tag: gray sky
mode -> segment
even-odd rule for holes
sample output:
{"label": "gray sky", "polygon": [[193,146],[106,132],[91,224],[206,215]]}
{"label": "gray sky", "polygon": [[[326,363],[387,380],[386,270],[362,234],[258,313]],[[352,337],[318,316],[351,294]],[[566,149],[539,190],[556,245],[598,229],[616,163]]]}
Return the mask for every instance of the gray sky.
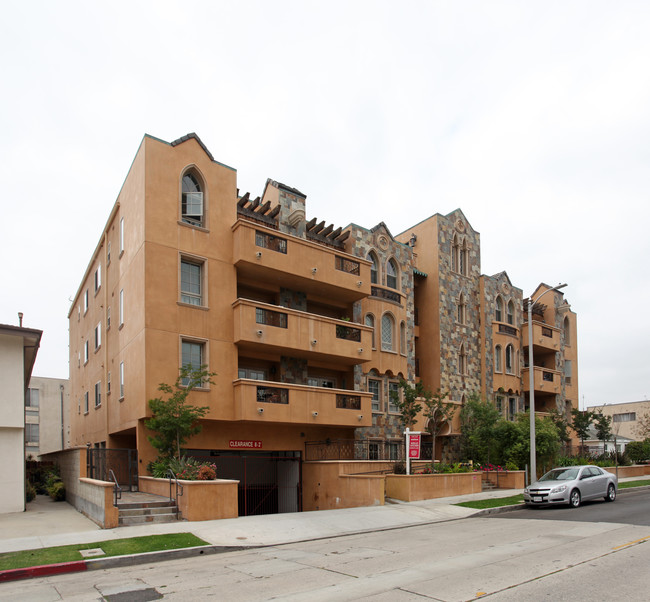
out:
{"label": "gray sky", "polygon": [[268,176],[306,192],[308,215],[342,227],[351,222],[370,227],[383,220],[395,235],[431,215],[461,208],[482,238],[482,273],[505,271],[527,296],[538,283],[568,282],[565,295],[578,315],[580,406],[647,399],[650,394],[650,319],[640,309],[650,296],[649,192],[650,168],[650,3],[646,1],[367,1],[266,1],[44,2],[5,2],[0,28],[0,64],[3,82],[0,148],[0,174],[5,184],[0,232],[1,272],[0,323],[17,324],[17,311],[25,312],[24,325],[45,330],[34,374],[53,377],[68,376],[67,310],[144,133],[170,141],[195,130],[218,161],[237,168],[240,190],[259,195]]}

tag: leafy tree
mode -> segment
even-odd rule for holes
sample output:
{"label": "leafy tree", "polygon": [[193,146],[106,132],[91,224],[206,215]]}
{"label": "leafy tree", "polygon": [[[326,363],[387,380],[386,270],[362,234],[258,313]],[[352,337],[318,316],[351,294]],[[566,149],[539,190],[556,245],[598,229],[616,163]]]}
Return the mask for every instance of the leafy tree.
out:
{"label": "leafy tree", "polygon": [[625,451],[631,461],[635,463],[650,460],[650,438],[648,438],[643,441],[634,441],[627,444]]}
{"label": "leafy tree", "polygon": [[433,464],[435,461],[435,454],[436,438],[443,428],[448,420],[452,419],[456,410],[456,406],[444,401],[448,394],[447,392],[441,392],[439,388],[435,395],[427,391],[423,400],[424,404],[423,417],[428,420],[427,428],[432,438],[432,446],[431,459]]}
{"label": "leafy tree", "polygon": [[145,426],[155,434],[148,437],[153,447],[157,449],[162,459],[181,458],[181,447],[189,438],[199,433],[202,427],[199,421],[208,411],[208,406],[199,407],[188,404],[187,399],[192,390],[207,383],[213,383],[212,378],[216,373],[207,371],[207,366],[202,366],[198,369],[194,369],[190,364],[180,369],[179,374],[173,386],[162,382],[158,388],[168,398],[158,397],[148,401],[153,416],[145,421]]}
{"label": "leafy tree", "polygon": [[612,430],[611,426],[612,418],[603,414],[599,411],[594,413],[594,424],[598,439],[603,441],[604,445],[612,436]]}
{"label": "leafy tree", "polygon": [[634,427],[634,431],[637,436],[644,439],[650,439],[650,412],[646,412],[638,417],[636,426]]}
{"label": "leafy tree", "polygon": [[396,392],[391,393],[393,402],[399,409],[401,414],[400,419],[404,427],[412,429],[415,423],[417,416],[422,409],[422,405],[418,402],[418,398],[424,397],[428,394],[423,384],[419,382],[413,387],[406,380],[400,379],[399,386],[403,392],[402,400]]}
{"label": "leafy tree", "polygon": [[581,441],[582,448],[584,449],[584,442],[589,436],[589,429],[595,417],[593,412],[589,411],[581,411],[576,408],[571,409],[572,418],[571,429],[573,430]]}
{"label": "leafy tree", "polygon": [[465,458],[481,463],[490,463],[491,453],[494,460],[495,431],[501,417],[500,413],[492,403],[482,399],[478,393],[472,393],[460,411],[461,433],[461,452]]}
{"label": "leafy tree", "polygon": [[557,428],[560,441],[564,444],[569,443],[570,437],[568,430],[570,426],[564,414],[555,408],[550,411],[549,417]]}

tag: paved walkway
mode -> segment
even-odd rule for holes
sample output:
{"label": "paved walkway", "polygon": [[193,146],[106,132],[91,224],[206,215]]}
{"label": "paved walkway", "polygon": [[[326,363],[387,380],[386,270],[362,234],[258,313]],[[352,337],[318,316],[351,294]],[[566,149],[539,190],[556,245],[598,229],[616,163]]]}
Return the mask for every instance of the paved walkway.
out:
{"label": "paved walkway", "polygon": [[[494,490],[481,493],[407,503],[387,504],[383,506],[244,517],[209,521],[164,523],[122,527],[106,530],[100,528],[65,502],[52,502],[47,496],[39,496],[28,504],[25,512],[0,515],[0,553],[19,550],[98,541],[164,533],[190,532],[214,546],[250,546],[271,545],[316,539],[460,519],[476,514],[477,510],[456,506],[457,503],[472,500],[506,497],[518,494],[523,490]],[[620,481],[638,480],[638,478],[625,478]]]}

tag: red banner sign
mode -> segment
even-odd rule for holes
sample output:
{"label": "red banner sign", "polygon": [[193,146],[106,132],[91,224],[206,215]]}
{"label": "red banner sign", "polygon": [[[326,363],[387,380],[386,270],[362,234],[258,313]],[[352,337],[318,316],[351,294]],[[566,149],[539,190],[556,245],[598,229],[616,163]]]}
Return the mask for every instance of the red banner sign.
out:
{"label": "red banner sign", "polygon": [[420,459],[420,434],[409,434],[408,439],[409,439],[408,444],[408,457],[411,459]]}
{"label": "red banner sign", "polygon": [[229,448],[237,448],[258,449],[262,449],[262,441],[244,440],[229,440]]}

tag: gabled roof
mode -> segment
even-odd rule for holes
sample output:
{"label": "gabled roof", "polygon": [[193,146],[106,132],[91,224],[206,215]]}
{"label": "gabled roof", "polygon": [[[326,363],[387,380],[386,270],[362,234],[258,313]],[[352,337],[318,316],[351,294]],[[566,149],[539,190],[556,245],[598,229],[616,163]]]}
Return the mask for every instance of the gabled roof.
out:
{"label": "gabled roof", "polygon": [[178,139],[171,142],[171,146],[174,147],[178,145],[191,139],[195,139],[204,151],[213,162],[215,159],[196,133],[192,132]]}

